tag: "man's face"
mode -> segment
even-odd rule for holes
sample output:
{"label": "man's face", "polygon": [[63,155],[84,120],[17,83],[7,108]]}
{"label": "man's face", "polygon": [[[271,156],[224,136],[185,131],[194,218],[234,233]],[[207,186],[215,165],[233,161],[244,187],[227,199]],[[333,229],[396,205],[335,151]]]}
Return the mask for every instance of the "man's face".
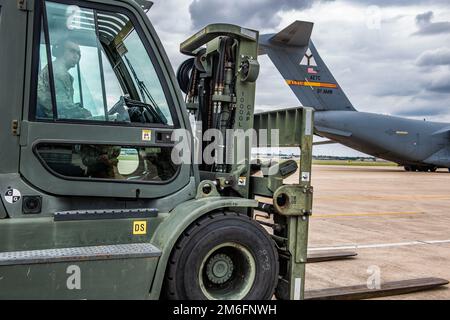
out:
{"label": "man's face", "polygon": [[74,67],[79,63],[81,56],[80,48],[78,44],[69,41],[65,43],[64,51],[64,55],[63,55],[66,67],[69,69]]}

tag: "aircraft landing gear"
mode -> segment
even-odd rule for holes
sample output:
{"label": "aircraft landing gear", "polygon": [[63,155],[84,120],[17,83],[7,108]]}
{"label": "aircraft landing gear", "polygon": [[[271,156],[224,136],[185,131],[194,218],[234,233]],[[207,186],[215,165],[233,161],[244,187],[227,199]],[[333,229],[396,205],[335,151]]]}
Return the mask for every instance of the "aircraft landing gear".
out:
{"label": "aircraft landing gear", "polygon": [[[416,166],[412,165],[414,166],[404,166],[405,171],[410,172],[436,172],[437,168],[438,167],[428,166]],[[450,169],[449,167],[449,171],[450,173]]]}

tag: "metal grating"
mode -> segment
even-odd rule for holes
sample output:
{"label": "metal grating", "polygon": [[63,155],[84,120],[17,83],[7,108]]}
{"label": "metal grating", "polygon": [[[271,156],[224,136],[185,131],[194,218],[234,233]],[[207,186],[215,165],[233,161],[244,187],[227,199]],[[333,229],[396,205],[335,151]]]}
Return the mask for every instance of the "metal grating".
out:
{"label": "metal grating", "polygon": [[146,209],[105,209],[89,210],[85,210],[63,211],[54,213],[54,221],[62,221],[85,220],[110,219],[123,219],[146,218],[150,218],[158,216],[158,209],[154,208],[148,208]]}
{"label": "metal grating", "polygon": [[0,253],[0,266],[34,264],[44,264],[48,263],[84,261],[105,260],[135,258],[141,258],[158,257],[161,255],[161,251],[153,245],[148,243],[135,243],[131,244],[126,244],[84,247],[62,248],[56,249],[36,250],[24,251],[6,252]]}

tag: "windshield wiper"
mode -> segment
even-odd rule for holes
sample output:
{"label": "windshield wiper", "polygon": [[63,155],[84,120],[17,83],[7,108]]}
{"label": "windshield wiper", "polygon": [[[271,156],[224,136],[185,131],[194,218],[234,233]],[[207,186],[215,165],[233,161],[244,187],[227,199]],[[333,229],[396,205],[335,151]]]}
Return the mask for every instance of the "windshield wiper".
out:
{"label": "windshield wiper", "polygon": [[[146,105],[150,106],[157,115],[161,123],[166,124],[168,123],[167,119],[163,113],[161,111],[159,107],[146,86],[144,82],[140,80],[128,58],[124,54],[123,58],[124,57],[129,69],[130,70],[137,85],[141,96],[144,101],[143,101]],[[150,103],[147,103],[146,96],[150,101]]]}

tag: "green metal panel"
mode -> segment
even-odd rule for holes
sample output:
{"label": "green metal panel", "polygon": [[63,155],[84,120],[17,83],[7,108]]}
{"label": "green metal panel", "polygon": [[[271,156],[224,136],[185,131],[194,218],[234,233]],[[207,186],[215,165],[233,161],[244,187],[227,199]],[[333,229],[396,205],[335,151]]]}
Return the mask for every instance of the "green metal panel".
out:
{"label": "green metal panel", "polygon": [[54,124],[24,121],[22,125],[22,133],[21,137],[22,151],[21,172],[28,181],[40,189],[56,195],[91,196],[100,196],[132,198],[136,197],[136,189],[140,190],[139,194],[141,198],[156,198],[165,196],[181,189],[188,184],[191,171],[191,165],[182,165],[180,171],[173,180],[166,183],[132,183],[128,181],[100,182],[85,180],[65,180],[49,172],[41,163],[33,150],[36,145],[41,142],[79,144],[100,144],[124,146],[129,145],[133,146],[158,147],[158,143],[155,142],[155,131],[162,132],[173,132],[169,129],[152,129],[152,140],[146,143],[142,141],[142,128],[119,126],[67,124]]}
{"label": "green metal panel", "polygon": [[[220,116],[224,114],[230,114],[232,118],[228,125],[208,123],[208,128],[218,129],[226,139],[233,139],[234,143],[227,141],[225,159],[229,167],[219,164],[212,174],[217,174],[216,178],[223,174],[231,176],[236,182],[240,179],[245,182],[240,184],[235,183],[232,187],[241,196],[245,198],[249,197],[250,173],[249,166],[251,155],[250,148],[241,148],[236,141],[240,139],[244,143],[242,137],[246,135],[247,144],[252,146],[253,132],[253,120],[255,97],[255,82],[259,72],[259,66],[257,58],[259,32],[234,25],[226,24],[210,24],[185,41],[180,46],[180,52],[190,55],[195,55],[201,48],[206,47],[205,55],[200,59],[205,70],[204,74],[207,78],[211,77],[218,68],[217,57],[220,51],[220,43],[225,37],[229,37],[234,41],[233,48],[236,57],[233,61],[232,74],[228,76],[233,79],[234,86],[225,85],[223,89],[221,84],[215,83],[214,94],[210,97],[213,104],[213,109],[218,108],[217,110],[209,111],[211,117]],[[234,137],[228,137],[226,132],[230,129],[234,130]],[[202,106],[201,113],[210,107]],[[206,126],[206,119],[202,119],[204,129]],[[195,105],[191,96],[187,100]]]}
{"label": "green metal panel", "polygon": [[[145,145],[150,146],[155,145],[154,133],[152,137],[153,141],[143,144],[141,138],[142,128],[120,127],[112,126],[41,123],[33,123],[27,121],[30,106],[34,105],[35,101],[30,101],[32,64],[32,40],[34,21],[33,2],[28,1],[28,30],[24,32],[23,38],[27,40],[27,50],[23,49],[19,52],[26,53],[25,82],[24,92],[24,101],[23,108],[25,120],[20,123],[20,142],[22,149],[20,171],[30,183],[42,190],[55,195],[67,195],[117,197],[134,198],[138,189],[141,198],[157,198],[176,192],[188,184],[192,171],[195,177],[196,168],[187,165],[183,165],[177,177],[169,183],[157,185],[109,182],[75,181],[64,180],[48,172],[37,159],[33,152],[33,148],[36,142],[48,140],[69,143],[82,142],[91,143],[101,143],[113,145]],[[96,1],[87,1],[79,5],[88,7],[92,4],[102,4],[113,10],[112,4],[118,7],[127,9],[137,21],[148,42],[166,81],[168,90],[174,103],[173,108],[182,127],[189,130],[190,124],[184,109],[184,101],[180,96],[173,72],[168,59],[154,29],[142,9],[135,1],[123,0],[116,1],[104,0]],[[17,3],[14,8],[8,8],[8,12],[11,11],[26,13],[17,9]],[[157,128],[157,132],[164,132],[169,130]],[[18,159],[7,161],[11,163],[19,163]],[[6,167],[1,162],[0,154],[0,170]],[[27,25],[25,21],[16,21],[22,25]],[[4,136],[10,141],[18,139]],[[17,169],[4,172],[18,172]],[[23,65],[24,58],[21,62],[16,65]],[[8,119],[10,128],[12,119]],[[12,26],[9,30],[15,30]]]}
{"label": "green metal panel", "polygon": [[[305,283],[305,270],[307,259],[308,236],[309,224],[309,217],[312,212],[312,196],[310,201],[305,201],[304,212],[299,212],[299,217],[287,217],[288,225],[288,247],[291,257],[289,265],[290,273],[290,300],[304,299]],[[302,115],[300,133],[301,138],[300,141],[301,156],[299,178],[299,186],[305,190],[311,188],[312,149],[313,137],[313,110],[310,108],[302,108]]]}
{"label": "green metal panel", "polygon": [[251,191],[253,195],[256,195],[271,198],[273,197],[273,193],[274,191],[269,188],[269,178],[264,177],[252,176],[251,179]]}
{"label": "green metal panel", "polygon": [[[136,199],[135,197],[127,199],[122,197],[118,198],[104,197],[71,197],[51,195],[33,187],[21,180],[19,174],[0,174],[0,192],[4,194],[9,187],[13,188],[21,192],[22,196],[16,203],[9,203],[4,200],[3,204],[9,217],[13,219],[18,218],[30,219],[38,217],[52,217],[55,212],[62,211],[85,209],[112,209],[131,208],[135,209],[142,208],[156,208],[161,212],[169,212],[179,204],[194,198],[196,193],[196,186],[194,178],[191,177],[189,184],[179,191],[172,194],[168,194],[161,198],[153,199]],[[42,209],[40,214],[24,214],[22,208],[23,206],[24,196],[40,196],[42,199]]]}
{"label": "green metal panel", "polygon": [[3,203],[3,199],[0,199],[0,219],[6,218],[7,217],[7,213]]}
{"label": "green metal panel", "polygon": [[[144,299],[148,298],[148,291],[154,271],[158,261],[157,257],[143,258],[114,259],[101,261],[68,262],[47,264],[4,266],[0,267],[0,299]],[[80,282],[80,287],[70,287],[73,270],[79,270]]]}
{"label": "green metal panel", "polygon": [[[304,107],[298,107],[287,109],[277,110],[255,114],[254,119],[254,126],[255,130],[268,130],[268,147],[278,147],[276,146],[285,147],[291,147],[300,146],[304,134],[303,130],[307,129],[302,126]],[[279,145],[277,141],[271,141],[271,136],[270,132],[273,130],[278,130]]]}
{"label": "green metal panel", "polygon": [[[29,250],[41,250],[55,248],[78,247],[84,246],[105,245],[148,242],[156,231],[159,224],[162,222],[164,214],[160,214],[157,218],[135,219],[110,219],[98,220],[64,221],[54,222],[52,218],[5,219],[0,222],[0,252],[7,252]],[[143,235],[133,235],[133,221],[147,221],[147,234]]]}
{"label": "green metal panel", "polygon": [[[237,99],[233,130],[249,130],[253,133],[254,123],[254,114],[255,100],[256,82],[248,81],[240,81],[236,81],[235,91]],[[233,161],[231,172],[240,173],[237,179],[244,177],[247,182],[242,186],[238,186],[237,190],[242,197],[248,198],[250,193],[250,172],[251,148],[245,148],[245,163],[238,163],[238,161]],[[240,66],[247,60],[257,61],[258,39],[259,33],[255,32],[255,38],[241,38],[236,65]],[[249,146],[253,146],[253,136],[249,136]],[[234,154],[237,154],[239,146],[235,144],[234,149]],[[241,75],[237,75],[238,79],[241,78]]]}
{"label": "green metal panel", "polygon": [[[57,262],[8,266],[0,266],[0,298],[26,298],[41,299],[45,298],[96,299],[110,299],[114,298],[133,299],[142,299],[147,298],[154,272],[158,261],[158,257],[140,258],[129,258],[94,261],[78,259],[72,262]],[[14,252],[28,250],[39,250],[106,245],[141,243],[147,243],[163,219],[163,217],[141,219],[114,219],[54,222],[52,218],[6,219],[0,221],[0,251],[3,255]],[[82,276],[82,290],[67,290],[66,283],[68,277],[67,268],[73,264],[80,268]],[[147,229],[145,234],[134,234],[134,222],[146,222]]]}
{"label": "green metal panel", "polygon": [[27,33],[27,15],[30,13],[18,9],[17,5],[17,1],[5,0],[0,1],[1,11],[1,20],[0,37],[1,41],[0,50],[0,107],[1,111],[0,124],[2,131],[0,138],[0,144],[3,151],[7,150],[7,152],[0,152],[0,173],[13,172],[17,172],[19,163],[19,150],[18,137],[12,134],[12,120],[21,120],[22,112],[22,104],[24,85],[24,81],[26,45],[29,36]]}
{"label": "green metal panel", "polygon": [[[300,147],[301,155],[299,170],[299,179],[298,184],[281,186],[273,192],[274,206],[280,216],[275,217],[278,223],[286,224],[287,228],[285,234],[277,235],[285,239],[286,248],[289,256],[286,278],[281,279],[278,290],[280,297],[298,300],[304,299],[305,279],[305,270],[307,259],[309,217],[312,213],[312,196],[311,177],[313,130],[313,108],[297,108],[260,113],[255,115],[255,130],[268,130],[268,138],[270,138],[272,130],[279,130],[279,141],[268,141],[268,147]],[[270,188],[264,189],[262,178],[254,178],[256,186],[255,192],[267,193]],[[286,202],[278,203],[278,199],[283,196]],[[265,180],[269,182],[270,177]]]}
{"label": "green metal panel", "polygon": [[238,26],[229,24],[210,24],[188,39],[181,43],[180,48],[181,53],[189,55],[194,55],[195,51],[202,46],[207,43],[220,36],[227,36],[245,39],[249,40],[252,42],[256,41],[258,37],[258,32]]}

